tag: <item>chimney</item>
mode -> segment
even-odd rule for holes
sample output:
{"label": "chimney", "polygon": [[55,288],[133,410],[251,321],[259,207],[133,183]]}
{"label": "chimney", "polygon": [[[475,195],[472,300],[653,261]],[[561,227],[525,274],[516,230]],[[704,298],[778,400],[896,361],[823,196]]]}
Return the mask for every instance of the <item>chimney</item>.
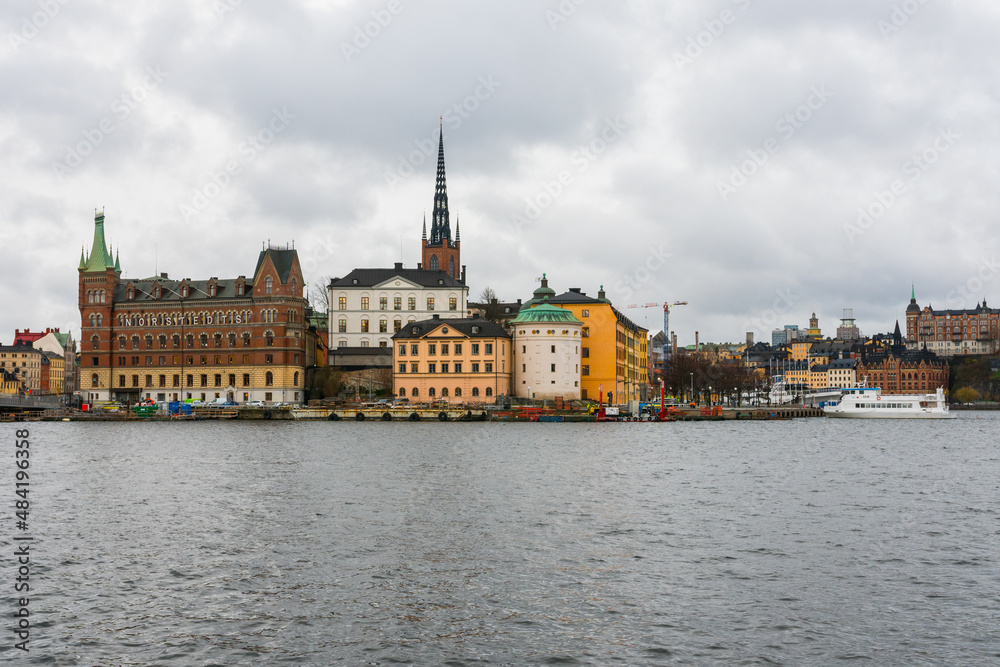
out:
{"label": "chimney", "polygon": [[403,263],[401,262],[396,262],[394,265],[394,270],[398,271],[403,269]]}
{"label": "chimney", "polygon": [[462,265],[461,272],[461,282],[466,285],[466,265]]}
{"label": "chimney", "polygon": [[747,332],[746,335],[746,344],[748,348],[753,346],[754,342],[754,336],[753,332]]}
{"label": "chimney", "polygon": [[420,263],[418,262],[416,266],[416,267],[418,270],[422,269],[422,263]]}
{"label": "chimney", "polygon": [[695,346],[696,352],[700,352],[699,333],[697,330],[695,333]]}
{"label": "chimney", "polygon": [[569,287],[569,292],[580,294],[581,294],[581,288],[577,287],[571,287],[570,289]]}
{"label": "chimney", "polygon": [[166,272],[161,272],[160,274],[160,278],[163,279],[168,279],[168,273]]}

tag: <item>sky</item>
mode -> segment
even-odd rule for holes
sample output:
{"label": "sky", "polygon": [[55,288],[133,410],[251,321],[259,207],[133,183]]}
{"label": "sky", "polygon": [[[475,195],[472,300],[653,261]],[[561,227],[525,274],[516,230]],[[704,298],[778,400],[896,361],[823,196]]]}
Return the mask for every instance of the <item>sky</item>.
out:
{"label": "sky", "polygon": [[602,284],[614,305],[653,333],[662,327],[662,302],[687,301],[670,312],[679,343],[741,341],[750,330],[759,341],[784,324],[806,325],[815,310],[824,334],[833,334],[844,308],[851,308],[863,334],[889,331],[903,315],[913,287],[920,306],[972,308],[983,299],[1000,307],[1000,243],[994,232],[998,209],[1000,4],[983,0],[704,1],[484,0],[473,2],[386,0],[179,0],[116,4],[78,0],[4,0],[0,9],[0,342],[10,344],[15,328],[78,330],[77,267],[82,247],[92,244],[94,208],[105,209],[107,234],[129,279],[167,272],[171,278],[250,277],[262,244],[293,244],[313,286],[358,268],[420,262],[421,221],[433,206],[438,131],[443,125],[452,229],[459,219],[471,301],[489,286],[503,300],[529,299],[543,272],[557,293],[576,286],[595,297]]}

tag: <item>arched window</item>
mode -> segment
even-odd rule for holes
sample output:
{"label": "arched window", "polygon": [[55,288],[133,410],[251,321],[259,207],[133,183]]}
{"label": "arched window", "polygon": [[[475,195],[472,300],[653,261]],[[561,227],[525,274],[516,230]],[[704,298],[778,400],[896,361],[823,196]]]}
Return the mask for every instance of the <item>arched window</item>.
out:
{"label": "arched window", "polygon": [[199,335],[200,347],[203,348],[207,348],[208,346],[208,338],[207,334],[203,333]]}
{"label": "arched window", "polygon": [[90,321],[91,327],[95,327],[96,325],[96,317],[93,313],[90,316]]}
{"label": "arched window", "polygon": [[299,382],[299,372],[296,371],[293,376],[293,386],[298,386]]}
{"label": "arched window", "polygon": [[209,286],[209,296],[213,297],[216,296],[216,285],[213,284]]}
{"label": "arched window", "polygon": [[101,314],[96,315],[96,324],[97,328],[102,326],[102,321],[103,319]]}
{"label": "arched window", "polygon": [[429,397],[433,397],[436,395],[435,390],[436,389],[432,387],[428,389],[428,395]]}
{"label": "arched window", "polygon": [[273,284],[273,280],[269,275],[265,280],[265,294],[272,295]]}
{"label": "arched window", "polygon": [[230,348],[232,348],[236,347],[236,334],[232,332],[228,334],[228,344]]}
{"label": "arched window", "polygon": [[172,337],[172,345],[174,349],[176,349],[180,348],[180,335],[176,334],[175,333]]}
{"label": "arched window", "polygon": [[273,346],[274,340],[274,335],[272,331],[268,330],[265,334],[265,345],[271,347],[269,346]]}
{"label": "arched window", "polygon": [[249,332],[244,332],[242,335],[243,345],[244,347],[248,347],[251,346],[251,336]]}
{"label": "arched window", "polygon": [[99,340],[99,336],[95,335],[91,338],[92,345],[92,349],[95,350],[99,350],[100,348]]}
{"label": "arched window", "polygon": [[243,283],[238,283],[236,287],[236,292],[237,296],[242,296],[244,293],[244,287]]}
{"label": "arched window", "polygon": [[401,397],[405,397],[406,395],[406,389],[404,388],[400,388],[399,391],[399,396]]}
{"label": "arched window", "polygon": [[93,291],[88,291],[87,294],[87,301],[88,303],[92,303],[94,302],[94,298]]}
{"label": "arched window", "polygon": [[133,335],[131,338],[131,349],[134,350],[138,350],[139,348],[139,339],[138,335]]}
{"label": "arched window", "polygon": [[186,334],[186,346],[189,350],[190,349],[194,347],[194,341],[193,334],[188,333],[190,334]]}
{"label": "arched window", "polygon": [[95,388],[99,386],[99,380],[98,375],[94,372],[91,379],[92,387],[96,387]]}
{"label": "arched window", "polygon": [[418,397],[419,395],[419,391],[417,387],[413,387],[411,391],[411,396],[414,397]]}
{"label": "arched window", "polygon": [[101,290],[100,293],[100,301],[101,303],[105,303],[106,299],[105,298],[105,290]]}
{"label": "arched window", "polygon": [[462,395],[462,390],[460,387],[456,387],[454,392],[454,396],[457,397],[461,397]]}
{"label": "arched window", "polygon": [[479,395],[479,388],[477,387],[473,387],[472,390],[472,396],[474,397],[478,397]]}
{"label": "arched window", "polygon": [[151,334],[147,334],[145,337],[145,348],[143,349],[149,350],[153,349],[153,338]]}
{"label": "arched window", "polygon": [[447,386],[441,389],[441,396],[444,397],[448,397],[449,394]]}
{"label": "arched window", "polygon": [[160,349],[167,349],[166,335],[161,333],[158,337],[159,350]]}
{"label": "arched window", "polygon": [[181,288],[181,297],[185,299],[188,295],[188,287],[189,286],[185,285]]}
{"label": "arched window", "polygon": [[439,263],[438,259],[436,255],[432,255],[430,263],[430,270],[434,271],[439,270]]}
{"label": "arched window", "polygon": [[297,296],[297,282],[295,278],[293,277],[290,284],[291,286],[291,292],[293,296]]}
{"label": "arched window", "polygon": [[222,334],[217,332],[213,335],[214,340],[214,344],[216,348],[221,348],[222,346]]}
{"label": "arched window", "polygon": [[485,391],[485,395],[487,396],[491,396],[493,395],[493,391],[491,387],[487,387]]}
{"label": "arched window", "polygon": [[265,376],[265,382],[266,386],[273,386],[273,373],[270,371],[268,371]]}
{"label": "arched window", "polygon": [[160,288],[157,284],[157,286],[154,286],[153,293],[153,297],[157,300],[160,296]]}

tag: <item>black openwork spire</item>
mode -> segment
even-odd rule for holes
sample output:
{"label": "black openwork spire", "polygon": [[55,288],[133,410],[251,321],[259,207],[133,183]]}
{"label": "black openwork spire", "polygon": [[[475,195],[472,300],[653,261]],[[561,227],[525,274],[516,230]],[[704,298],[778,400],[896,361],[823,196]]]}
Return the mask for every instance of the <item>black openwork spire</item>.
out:
{"label": "black openwork spire", "polygon": [[436,182],[430,242],[431,245],[442,245],[451,241],[450,222],[446,184],[443,139],[443,122],[440,133]]}

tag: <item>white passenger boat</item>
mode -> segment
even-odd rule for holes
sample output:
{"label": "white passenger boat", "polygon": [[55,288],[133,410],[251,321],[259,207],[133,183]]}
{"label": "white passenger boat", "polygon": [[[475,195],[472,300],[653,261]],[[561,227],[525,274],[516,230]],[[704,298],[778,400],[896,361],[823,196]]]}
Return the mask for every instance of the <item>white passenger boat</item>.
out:
{"label": "white passenger boat", "polygon": [[936,393],[905,395],[883,395],[880,388],[858,387],[843,390],[840,401],[835,405],[828,405],[823,408],[827,417],[873,419],[953,419],[957,416],[950,412],[942,389],[938,388]]}

